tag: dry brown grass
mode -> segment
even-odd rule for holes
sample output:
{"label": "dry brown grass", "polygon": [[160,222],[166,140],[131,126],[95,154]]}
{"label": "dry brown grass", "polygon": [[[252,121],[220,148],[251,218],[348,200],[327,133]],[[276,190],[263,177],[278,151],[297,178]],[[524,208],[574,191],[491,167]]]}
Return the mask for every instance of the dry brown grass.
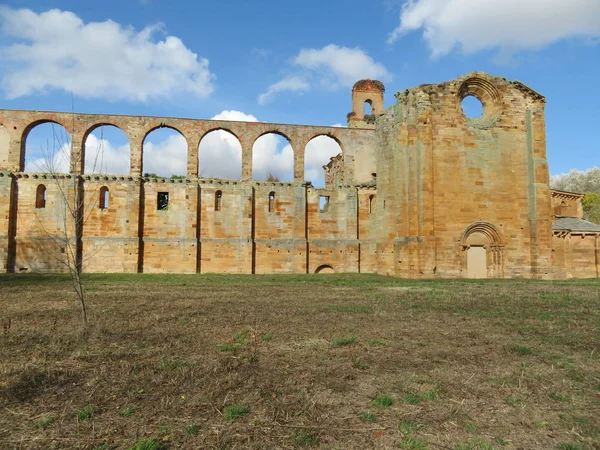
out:
{"label": "dry brown grass", "polygon": [[[155,439],[165,448],[286,448],[575,449],[600,448],[600,283],[596,281],[563,282],[489,281],[411,281],[364,275],[284,276],[89,276],[86,282],[94,327],[87,336],[81,336],[75,301],[66,278],[0,275],[0,318],[6,326],[0,341],[0,448],[129,448],[143,440]],[[379,395],[391,397],[391,406],[377,406],[372,399]]]}

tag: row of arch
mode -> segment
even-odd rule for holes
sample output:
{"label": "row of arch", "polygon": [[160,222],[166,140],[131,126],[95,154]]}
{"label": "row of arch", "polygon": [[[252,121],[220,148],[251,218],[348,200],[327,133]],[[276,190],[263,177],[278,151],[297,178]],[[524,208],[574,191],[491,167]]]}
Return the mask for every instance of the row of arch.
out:
{"label": "row of arch", "polygon": [[[46,172],[61,173],[75,171],[71,159],[71,138],[66,128],[55,121],[36,121],[26,129],[22,139],[21,170],[27,172]],[[122,129],[112,124],[103,123],[92,126],[85,134],[80,155],[85,159],[81,165],[83,173],[128,174],[132,172],[131,156],[132,150],[128,136]],[[142,143],[142,163],[141,174],[154,174],[165,177],[182,177],[188,175],[188,142],[182,133],[173,126],[154,127],[145,134]],[[205,132],[198,144],[198,176],[206,178],[244,179],[244,167],[242,144],[236,135],[230,130],[221,127]],[[279,131],[267,131],[257,136],[252,146],[252,170],[250,178],[257,180],[293,181],[295,169],[294,151],[289,137]],[[315,186],[324,185],[323,165],[328,163],[330,158],[344,152],[341,143],[334,135],[317,134],[309,140],[304,149],[304,179],[312,181]]]}

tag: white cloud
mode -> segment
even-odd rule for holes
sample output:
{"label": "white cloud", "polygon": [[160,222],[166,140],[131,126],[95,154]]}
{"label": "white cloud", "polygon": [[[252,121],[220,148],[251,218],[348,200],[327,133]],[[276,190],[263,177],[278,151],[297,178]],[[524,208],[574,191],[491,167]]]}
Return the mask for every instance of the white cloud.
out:
{"label": "white cloud", "polygon": [[259,95],[258,100],[259,105],[263,105],[272,100],[278,93],[286,91],[299,92],[308,90],[310,86],[307,82],[296,76],[292,76],[283,79],[276,83],[269,86],[266,92]]}
{"label": "white cloud", "polygon": [[360,48],[350,48],[331,44],[319,49],[302,49],[292,60],[293,65],[301,69],[295,74],[289,76],[270,86],[267,91],[258,97],[258,103],[262,105],[271,100],[280,92],[288,91],[303,92],[309,90],[312,85],[316,84],[327,89],[333,89],[352,86],[356,81],[366,78],[390,80],[391,76],[383,64],[377,62]]}
{"label": "white cloud", "polygon": [[28,144],[26,148],[26,155],[24,172],[42,172],[59,174],[60,173],[70,173],[70,161],[71,143],[70,140],[50,149],[46,144],[38,148]]}
{"label": "white cloud", "polygon": [[275,134],[268,134],[259,138],[255,143],[253,147],[253,179],[258,180],[266,180],[270,173],[281,181],[293,181],[293,165],[294,161],[293,150],[291,146],[284,138]]}
{"label": "white cloud", "polygon": [[432,57],[436,58],[450,53],[454,48],[459,47],[466,53],[471,53],[486,49],[499,48],[502,55],[508,55],[520,50],[536,50],[561,39],[578,36],[595,37],[600,36],[600,1],[596,0],[408,0],[402,7],[399,26],[390,33],[387,42],[392,43],[408,32],[423,29],[423,36],[430,48]]}
{"label": "white cloud", "polygon": [[325,185],[323,166],[329,162],[331,158],[342,152],[342,151],[338,143],[332,138],[325,136],[318,136],[310,141],[306,146],[305,155],[305,179],[311,181],[315,187],[324,187]]}
{"label": "white cloud", "polygon": [[145,140],[143,146],[143,173],[154,173],[161,176],[168,177],[172,175],[187,175],[187,143],[184,137],[176,131],[172,133],[166,139],[159,142],[153,142],[151,133]]}
{"label": "white cloud", "polygon": [[153,37],[163,29],[161,24],[150,25],[139,32],[130,26],[123,26],[111,20],[84,23],[75,13],[53,9],[39,14],[27,9],[15,9],[0,5],[0,31],[6,37],[11,39],[12,44],[2,48],[3,59],[9,62],[12,69],[4,75],[2,82],[7,98],[12,99],[54,89],[61,89],[86,98],[99,98],[113,100],[145,101],[182,93],[202,98],[212,94],[214,76],[209,69],[209,61],[193,52],[176,36],[165,36],[163,40],[157,40]]}
{"label": "white cloud", "polygon": [[351,86],[357,81],[364,78],[380,79],[379,78],[387,79],[390,75],[386,68],[371,57],[359,48],[349,48],[331,44],[319,49],[302,49],[298,55],[294,58],[294,64],[306,69],[314,72],[322,80],[336,87],[339,85],[344,86]]}
{"label": "white cloud", "polygon": [[130,170],[130,147],[129,143],[119,146],[115,146],[106,139],[100,138],[91,133],[87,139],[85,145],[85,156],[84,173],[89,174],[97,173],[106,174],[129,174]]}
{"label": "white cloud", "polygon": [[[199,172],[201,177],[211,178],[234,179],[241,179],[241,156],[242,150],[240,142],[233,134],[221,130],[217,130],[206,135],[200,143],[199,150]],[[241,121],[252,122],[257,122],[258,120],[255,116],[246,114],[242,112],[233,110],[225,110],[210,119],[215,120]]]}

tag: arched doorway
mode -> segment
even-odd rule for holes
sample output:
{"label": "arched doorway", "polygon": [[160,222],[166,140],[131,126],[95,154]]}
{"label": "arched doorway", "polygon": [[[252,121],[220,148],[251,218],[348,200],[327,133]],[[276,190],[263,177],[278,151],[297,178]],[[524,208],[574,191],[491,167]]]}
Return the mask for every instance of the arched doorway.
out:
{"label": "arched doorway", "polygon": [[462,234],[460,240],[462,256],[463,272],[467,278],[479,279],[486,278],[503,277],[503,246],[500,234],[493,224],[486,222],[476,222],[465,229]]}

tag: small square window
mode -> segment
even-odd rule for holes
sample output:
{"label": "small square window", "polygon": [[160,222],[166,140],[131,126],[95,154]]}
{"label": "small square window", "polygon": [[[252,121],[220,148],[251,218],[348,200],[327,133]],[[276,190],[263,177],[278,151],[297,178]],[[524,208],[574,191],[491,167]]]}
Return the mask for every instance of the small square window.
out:
{"label": "small square window", "polygon": [[169,197],[169,193],[167,192],[158,192],[157,197],[157,210],[168,210]]}

